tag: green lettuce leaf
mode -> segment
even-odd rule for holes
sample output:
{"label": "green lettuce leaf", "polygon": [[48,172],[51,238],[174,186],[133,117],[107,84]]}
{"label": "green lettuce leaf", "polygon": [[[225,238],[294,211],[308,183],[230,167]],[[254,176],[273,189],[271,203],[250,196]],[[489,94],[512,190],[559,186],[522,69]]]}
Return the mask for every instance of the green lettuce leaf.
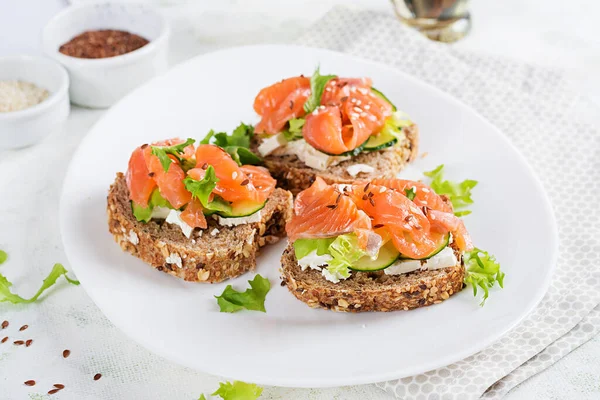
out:
{"label": "green lettuce leaf", "polygon": [[206,400],[206,398],[204,394],[201,394],[198,400]]}
{"label": "green lettuce leaf", "polygon": [[489,288],[493,287],[496,283],[502,288],[505,275],[500,269],[500,265],[494,256],[483,250],[476,248],[474,250],[465,253],[464,258],[466,272],[464,280],[465,284],[471,284],[474,296],[477,296],[478,287],[484,290],[483,300],[480,304],[482,307],[489,296]]}
{"label": "green lettuce leaf", "polygon": [[233,383],[227,382],[223,382],[219,383],[219,388],[211,396],[220,396],[224,400],[255,400],[261,396],[263,389],[255,384],[252,384],[239,381],[234,381]]}
{"label": "green lettuce leaf", "polygon": [[192,197],[198,199],[206,211],[205,214],[210,214],[211,212],[220,211],[227,212],[231,210],[231,204],[215,194],[210,201],[210,196],[216,185],[219,180],[216,175],[213,165],[211,165],[207,167],[204,177],[200,180],[196,180],[189,176],[186,177],[183,181],[186,188],[192,195]]}
{"label": "green lettuce leaf", "polygon": [[330,261],[326,269],[334,278],[339,280],[346,279],[350,276],[350,272],[349,265],[335,258],[331,261]]}
{"label": "green lettuce leaf", "polygon": [[455,211],[455,215],[462,216],[467,215],[471,212],[467,210],[461,210],[472,204],[471,191],[478,183],[477,181],[468,179],[461,182],[454,182],[443,179],[443,171],[444,165],[442,164],[433,170],[424,173],[424,175],[432,179],[430,186],[436,193],[441,195],[443,194],[449,197]]}
{"label": "green lettuce leaf", "polygon": [[405,194],[408,199],[412,201],[415,198],[416,194],[415,189],[411,187],[410,189],[405,189]]}
{"label": "green lettuce leaf", "polygon": [[63,265],[56,263],[54,266],[49,275],[44,279],[41,287],[31,299],[26,299],[16,294],[12,293],[10,289],[12,284],[4,275],[0,274],[0,302],[10,302],[14,304],[29,303],[37,301],[44,291],[53,286],[60,277],[64,275],[66,280],[73,285],[79,285],[79,282],[71,279],[66,276],[67,272]]}
{"label": "green lettuce leaf", "polygon": [[329,247],[331,243],[336,239],[334,238],[323,238],[321,239],[300,239],[296,240],[293,244],[295,252],[296,258],[299,260],[303,258],[314,251],[319,255],[329,254]]}
{"label": "green lettuce leaf", "polygon": [[8,255],[5,251],[1,250],[0,251],[0,264],[2,264],[7,260],[8,256]]}
{"label": "green lettuce leaf", "polygon": [[216,133],[212,130],[199,142],[202,144],[207,144],[212,143],[222,148],[240,165],[257,165],[261,163],[261,158],[254,154],[250,149],[251,138],[254,133],[253,126],[241,123],[229,136],[226,132],[220,132]]}
{"label": "green lettuce leaf", "polygon": [[254,279],[249,282],[251,288],[246,290],[245,292],[239,292],[233,289],[231,285],[228,285],[220,296],[214,296],[217,300],[221,312],[229,312],[231,313],[239,311],[243,309],[266,312],[264,305],[266,296],[270,289],[270,283],[268,279],[264,278],[260,275],[256,275]]}
{"label": "green lettuce leaf", "polygon": [[288,142],[296,140],[303,138],[302,129],[305,123],[305,119],[301,118],[292,119],[288,122],[289,124],[287,129],[282,132],[285,138]]}
{"label": "green lettuce leaf", "polygon": [[391,116],[387,118],[379,134],[377,135],[390,135],[397,138],[402,138],[402,129],[406,127],[410,126],[414,123],[412,121],[406,118],[406,115],[400,112],[394,112]]}
{"label": "green lettuce leaf", "polygon": [[194,145],[195,140],[189,137],[185,142],[176,145],[163,147],[161,146],[151,146],[152,154],[158,157],[165,172],[168,172],[169,167],[173,160],[168,156],[173,154],[183,167],[185,160],[179,155],[184,153],[184,149],[190,145]]}
{"label": "green lettuce leaf", "polygon": [[136,219],[141,222],[148,222],[151,220],[152,212],[155,207],[161,207],[173,209],[174,208],[160,193],[158,188],[153,191],[149,200],[147,207],[143,207],[133,202],[131,202],[133,214]]}
{"label": "green lettuce leaf", "polygon": [[311,90],[311,95],[307,100],[304,105],[304,109],[307,114],[312,112],[320,105],[321,101],[322,95],[328,82],[333,79],[337,77],[336,75],[320,75],[320,67],[317,67],[311,78],[310,82]]}
{"label": "green lettuce leaf", "polygon": [[361,258],[366,255],[366,252],[359,247],[358,243],[358,239],[356,235],[351,233],[338,236],[329,246],[329,254],[337,261],[348,266],[352,265]]}

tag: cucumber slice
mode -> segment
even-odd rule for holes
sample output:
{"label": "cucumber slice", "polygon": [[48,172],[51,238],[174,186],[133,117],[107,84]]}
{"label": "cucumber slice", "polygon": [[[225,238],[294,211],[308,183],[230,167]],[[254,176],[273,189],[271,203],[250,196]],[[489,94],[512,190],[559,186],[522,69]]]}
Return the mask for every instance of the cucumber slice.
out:
{"label": "cucumber slice", "polygon": [[[428,259],[434,256],[440,252],[449,245],[450,239],[450,233],[447,233],[440,241],[433,252],[426,256],[422,258],[419,259],[422,260]],[[411,259],[411,258],[401,255],[400,255],[399,259]]]}
{"label": "cucumber slice", "polygon": [[357,271],[362,271],[364,272],[381,270],[386,268],[395,262],[398,258],[400,254],[391,241],[390,241],[380,248],[377,259],[373,260],[370,256],[365,256],[356,261],[356,266],[351,266],[350,269]]}
{"label": "cucumber slice", "polygon": [[392,109],[394,112],[398,110],[397,109],[395,105],[381,92],[375,88],[373,87],[371,87],[372,92],[387,102],[392,106]]}
{"label": "cucumber slice", "polygon": [[260,203],[252,201],[243,201],[232,204],[230,210],[223,210],[215,211],[215,213],[223,217],[229,218],[244,217],[254,214],[266,206],[266,200],[264,203]]}
{"label": "cucumber slice", "polygon": [[396,144],[399,139],[388,131],[390,130],[384,130],[378,134],[370,136],[363,148],[368,151],[375,151],[390,147]]}

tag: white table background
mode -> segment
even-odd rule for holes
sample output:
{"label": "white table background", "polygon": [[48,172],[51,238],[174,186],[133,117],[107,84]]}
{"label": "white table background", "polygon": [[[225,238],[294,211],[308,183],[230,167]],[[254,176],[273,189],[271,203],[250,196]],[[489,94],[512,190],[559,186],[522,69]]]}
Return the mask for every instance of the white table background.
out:
{"label": "white table background", "polygon": [[[473,29],[468,37],[454,46],[471,51],[500,55],[521,61],[567,69],[574,85],[600,105],[600,25],[597,20],[600,10],[600,2],[596,0],[513,0],[491,1],[475,0],[472,5]],[[170,57],[172,64],[219,47],[253,43],[290,41],[336,4],[342,4],[393,12],[388,0],[300,0],[296,1],[258,0],[213,0],[209,1],[155,0],[166,5],[163,9],[173,22]],[[600,399],[600,337],[595,337],[552,367],[523,383],[508,395],[508,399]],[[42,27],[51,16],[67,5],[66,0],[0,0],[0,56],[15,54],[40,54],[39,38]],[[29,235],[27,230],[39,223],[56,225],[57,217],[53,216],[41,221],[27,209],[5,209],[0,199],[0,249],[10,243],[14,262],[42,263],[50,265],[49,257],[64,259],[63,253],[54,248],[50,239],[41,234]],[[74,150],[80,139],[104,112],[74,108],[64,131],[60,136],[63,142]],[[61,171],[54,181],[41,188],[46,200],[57,205],[62,178],[68,160],[54,160],[49,167]],[[365,398],[365,393],[347,392],[335,391],[338,398]],[[38,242],[35,251],[28,251],[27,243],[18,246],[14,238],[29,238],[23,242]],[[0,165],[19,155],[16,151],[6,156],[0,152]],[[383,399],[390,398],[386,393],[369,390],[368,395]],[[13,197],[19,194],[19,180],[12,180]],[[318,390],[306,392],[309,397],[320,397]],[[0,193],[6,195],[8,187],[0,187]],[[49,227],[39,232],[58,231]],[[35,150],[30,156],[35,161]]]}

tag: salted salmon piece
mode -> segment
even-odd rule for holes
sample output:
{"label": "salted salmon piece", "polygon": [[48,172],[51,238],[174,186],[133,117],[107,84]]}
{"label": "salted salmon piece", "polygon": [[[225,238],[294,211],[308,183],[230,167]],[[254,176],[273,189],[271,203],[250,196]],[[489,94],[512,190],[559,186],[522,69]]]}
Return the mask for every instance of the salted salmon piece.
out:
{"label": "salted salmon piece", "polygon": [[451,212],[446,212],[435,210],[428,210],[428,217],[430,221],[432,231],[443,232],[451,232],[453,239],[457,246],[462,251],[470,251],[474,248],[472,240],[462,220],[456,216]]}
{"label": "salted salmon piece", "polygon": [[265,202],[273,192],[277,182],[274,178],[272,178],[269,172],[266,168],[259,166],[246,165],[239,167],[250,181],[256,191],[256,194],[253,199],[258,202]]}
{"label": "salted salmon piece", "polygon": [[426,206],[428,208],[445,212],[452,212],[451,207],[430,187],[424,183],[410,180],[398,179],[376,179],[371,182],[376,185],[384,186],[390,189],[396,190],[405,195],[407,190],[413,189],[415,194],[413,201],[416,204],[420,207]]}
{"label": "salted salmon piece", "polygon": [[349,197],[344,195],[332,186],[326,184],[321,178],[317,177],[311,187],[299,193],[294,204],[294,214],[286,227],[286,231],[291,241],[302,238],[318,238],[333,237],[360,229],[371,229],[371,219],[363,212],[359,210]]}
{"label": "salted salmon piece", "polygon": [[[168,147],[183,143],[186,141],[180,138],[179,138],[168,139],[154,142],[150,145],[160,147]],[[193,145],[190,145],[184,148],[184,152],[181,156],[186,159],[190,160],[194,158],[195,153],[195,149]]]}
{"label": "salted salmon piece", "polygon": [[262,89],[256,97],[254,103],[254,109],[261,117],[261,121],[255,126],[255,133],[261,133],[274,134],[279,133],[290,119],[302,117],[305,113],[303,108],[304,104],[310,95],[310,79],[306,77],[301,76],[286,79]]}
{"label": "salted salmon piece", "polygon": [[170,164],[166,173],[158,157],[152,154],[150,146],[146,146],[143,150],[145,161],[150,175],[156,183],[162,196],[169,201],[172,206],[177,209],[182,207],[191,200],[191,193],[186,190],[183,180],[186,175],[176,159]]}
{"label": "salted salmon piece", "polygon": [[350,196],[358,207],[371,217],[373,226],[377,228],[387,229],[397,250],[409,258],[420,258],[425,257],[434,251],[443,234],[431,231],[431,224],[420,208],[404,195],[396,191],[372,184],[365,185],[353,185]]}
{"label": "salted salmon piece", "polygon": [[184,211],[181,213],[180,218],[190,226],[194,228],[199,228],[203,229],[207,228],[207,222],[205,217],[203,213],[203,209],[202,205],[198,199],[192,199],[188,204]]}
{"label": "salted salmon piece", "polygon": [[133,152],[130,158],[126,175],[126,181],[129,192],[129,198],[135,203],[143,207],[147,207],[149,199],[156,186],[156,182],[149,175],[150,172],[147,167],[142,148],[138,147]]}

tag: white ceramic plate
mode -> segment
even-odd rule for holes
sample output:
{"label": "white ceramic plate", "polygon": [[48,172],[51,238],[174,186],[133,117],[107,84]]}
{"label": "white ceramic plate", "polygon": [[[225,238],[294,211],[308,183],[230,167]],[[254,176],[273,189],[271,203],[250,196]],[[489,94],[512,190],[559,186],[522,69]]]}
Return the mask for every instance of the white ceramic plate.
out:
{"label": "white ceramic plate", "polygon": [[[463,104],[437,89],[387,67],[329,51],[288,46],[253,46],[226,50],[194,58],[133,92],[111,109],[86,137],[74,157],[66,178],[61,205],[61,232],[70,264],[90,296],[115,325],[148,349],[179,364],[218,375],[261,384],[300,387],[319,387],[369,383],[416,374],[460,360],[490,345],[526,315],[544,295],[555,260],[557,243],[555,223],[548,201],[538,180],[512,145],[496,128]],[[202,138],[209,129],[232,130],[240,121],[257,122],[251,105],[258,90],[285,77],[311,73],[318,63],[322,72],[348,76],[368,76],[401,109],[409,113],[421,128],[421,150],[430,154],[410,168],[414,174],[445,163],[449,179],[473,178],[480,182],[474,192],[475,205],[465,221],[477,246],[495,253],[506,273],[505,290],[495,290],[483,309],[469,288],[442,304],[407,312],[346,314],[308,308],[279,285],[279,261],[285,242],[269,247],[259,256],[257,272],[271,280],[272,288],[266,299],[266,312],[219,313],[214,295],[220,294],[227,284],[243,290],[254,273],[216,285],[188,283],[156,271],[120,249],[106,229],[106,193],[117,171],[125,171],[130,153],[139,144],[174,136]]]}

